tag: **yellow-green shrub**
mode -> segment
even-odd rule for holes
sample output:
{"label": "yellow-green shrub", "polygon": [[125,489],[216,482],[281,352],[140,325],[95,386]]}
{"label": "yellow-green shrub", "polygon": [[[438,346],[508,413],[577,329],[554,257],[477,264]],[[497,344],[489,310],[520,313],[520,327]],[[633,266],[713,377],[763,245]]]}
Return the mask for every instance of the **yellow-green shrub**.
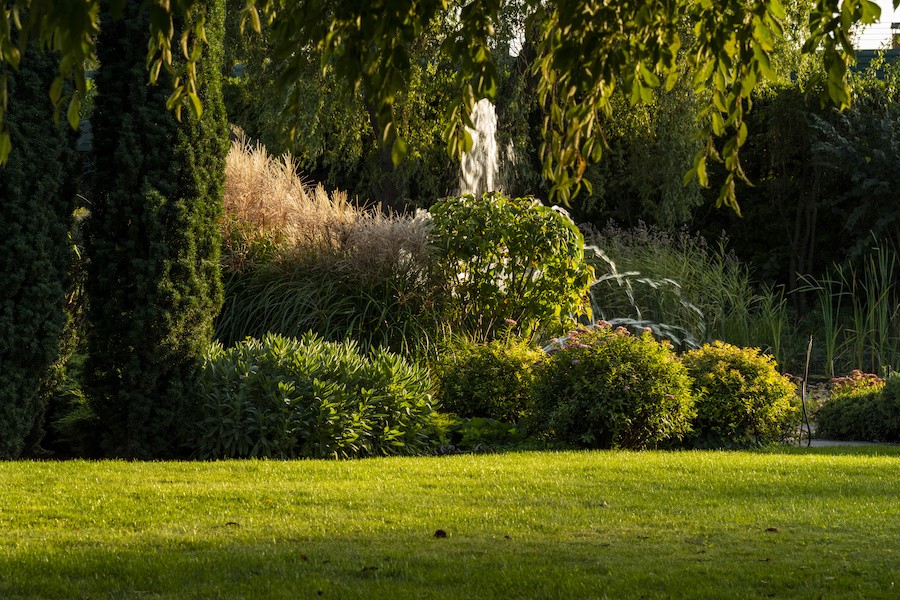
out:
{"label": "yellow-green shrub", "polygon": [[532,365],[543,357],[541,350],[521,340],[508,340],[500,339],[485,345],[467,341],[444,353],[441,361],[434,369],[438,382],[437,398],[443,411],[454,413],[462,417],[485,417],[510,423],[519,421],[524,413],[533,380]]}
{"label": "yellow-green shrub", "polygon": [[694,423],[693,444],[698,447],[743,447],[768,443],[780,440],[791,434],[799,423],[799,411],[793,403],[796,396],[796,388],[789,378],[777,372],[773,358],[762,354],[755,348],[742,348],[719,341],[682,355],[682,360],[693,382],[697,413]]}

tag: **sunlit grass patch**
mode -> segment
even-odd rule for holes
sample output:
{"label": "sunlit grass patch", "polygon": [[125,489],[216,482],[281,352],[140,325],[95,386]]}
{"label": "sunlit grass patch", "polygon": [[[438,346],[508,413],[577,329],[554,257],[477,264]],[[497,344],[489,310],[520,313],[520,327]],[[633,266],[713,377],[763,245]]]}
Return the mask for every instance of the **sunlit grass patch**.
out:
{"label": "sunlit grass patch", "polygon": [[896,502],[900,448],[840,447],[752,452],[565,452],[334,461],[248,461],[141,463],[112,462],[2,463],[0,472],[4,494],[0,514],[0,598],[254,597],[407,598],[701,598],[787,597],[802,598],[890,598],[900,563],[895,547],[900,535],[900,503]]}

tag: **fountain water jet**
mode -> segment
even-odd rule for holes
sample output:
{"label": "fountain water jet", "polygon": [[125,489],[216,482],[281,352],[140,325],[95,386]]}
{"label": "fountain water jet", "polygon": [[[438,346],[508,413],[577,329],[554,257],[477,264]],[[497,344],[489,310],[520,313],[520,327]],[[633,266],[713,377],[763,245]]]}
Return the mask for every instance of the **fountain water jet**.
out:
{"label": "fountain water jet", "polygon": [[467,129],[473,140],[473,146],[470,152],[464,155],[461,163],[460,180],[460,194],[471,194],[478,198],[484,194],[495,190],[495,183],[499,178],[499,162],[496,138],[497,116],[493,105],[488,99],[481,99],[474,107],[472,117],[476,129]]}

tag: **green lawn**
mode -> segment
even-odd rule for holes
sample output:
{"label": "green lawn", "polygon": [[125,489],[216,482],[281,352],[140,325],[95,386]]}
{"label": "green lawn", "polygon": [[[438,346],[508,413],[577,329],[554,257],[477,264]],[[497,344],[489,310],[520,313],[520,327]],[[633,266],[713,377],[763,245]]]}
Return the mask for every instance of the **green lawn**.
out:
{"label": "green lawn", "polygon": [[0,598],[338,598],[503,598],[900,598],[900,447],[839,447],[765,452],[567,452],[334,461],[114,462],[0,462]]}

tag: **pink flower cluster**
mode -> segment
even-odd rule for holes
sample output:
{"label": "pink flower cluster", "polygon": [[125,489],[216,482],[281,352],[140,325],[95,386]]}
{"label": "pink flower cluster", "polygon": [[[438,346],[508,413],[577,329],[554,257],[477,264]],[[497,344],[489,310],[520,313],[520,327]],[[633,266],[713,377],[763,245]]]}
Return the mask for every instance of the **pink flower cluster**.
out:
{"label": "pink flower cluster", "polygon": [[[602,320],[589,327],[580,326],[568,332],[563,337],[550,339],[550,344],[545,350],[548,354],[552,354],[560,350],[575,349],[585,349],[606,343],[611,336],[631,336],[631,332],[625,326],[619,326],[613,329],[611,324]],[[642,334],[652,334],[651,328],[645,328]]]}
{"label": "pink flower cluster", "polygon": [[831,394],[836,395],[847,394],[860,389],[877,389],[883,387],[885,383],[884,379],[875,374],[865,373],[857,369],[852,371],[848,376],[835,378],[831,379],[829,383]]}

